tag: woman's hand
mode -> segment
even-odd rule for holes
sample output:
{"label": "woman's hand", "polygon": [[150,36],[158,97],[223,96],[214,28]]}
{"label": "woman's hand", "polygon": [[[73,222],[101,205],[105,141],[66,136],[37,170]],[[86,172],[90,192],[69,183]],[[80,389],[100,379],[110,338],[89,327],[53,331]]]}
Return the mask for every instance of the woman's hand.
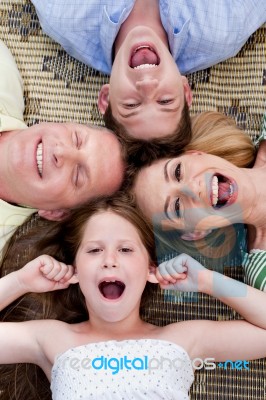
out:
{"label": "woman's hand", "polygon": [[187,254],[182,254],[174,258],[159,265],[158,270],[156,273],[156,276],[160,284],[161,288],[166,289],[176,290],[190,292],[190,291],[197,292],[205,292],[205,288],[211,280],[207,278],[212,274],[212,271],[209,271],[198,262]]}
{"label": "woman's hand", "polygon": [[75,274],[75,268],[71,265],[67,265],[54,259],[53,257],[46,255],[42,255],[27,263],[24,267],[19,270],[15,272],[17,279],[18,283],[25,292],[32,292],[39,293],[46,292],[63,289],[67,288],[70,284],[79,282]]}

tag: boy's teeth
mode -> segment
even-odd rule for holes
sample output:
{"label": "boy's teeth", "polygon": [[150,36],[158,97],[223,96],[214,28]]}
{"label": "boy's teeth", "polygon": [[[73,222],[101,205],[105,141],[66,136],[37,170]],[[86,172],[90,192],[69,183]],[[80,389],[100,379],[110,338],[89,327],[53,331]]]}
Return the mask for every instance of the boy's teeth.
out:
{"label": "boy's teeth", "polygon": [[213,176],[212,183],[212,206],[216,206],[218,201],[218,178],[217,176]]}
{"label": "boy's teeth", "polygon": [[140,64],[142,65],[137,65],[139,66],[134,67],[134,69],[138,69],[153,68],[158,66],[155,64]]}
{"label": "boy's teeth", "polygon": [[37,147],[36,156],[38,172],[39,172],[40,176],[42,176],[43,162],[43,148],[42,143],[39,143]]}

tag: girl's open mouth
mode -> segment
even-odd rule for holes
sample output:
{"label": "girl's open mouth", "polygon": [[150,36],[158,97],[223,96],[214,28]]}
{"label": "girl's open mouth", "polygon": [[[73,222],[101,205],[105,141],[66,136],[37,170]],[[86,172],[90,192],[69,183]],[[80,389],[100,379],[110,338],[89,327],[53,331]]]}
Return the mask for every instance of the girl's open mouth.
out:
{"label": "girl's open mouth", "polygon": [[123,282],[116,280],[103,280],[98,286],[98,287],[102,295],[107,299],[111,300],[115,300],[121,297],[125,289],[125,285]]}

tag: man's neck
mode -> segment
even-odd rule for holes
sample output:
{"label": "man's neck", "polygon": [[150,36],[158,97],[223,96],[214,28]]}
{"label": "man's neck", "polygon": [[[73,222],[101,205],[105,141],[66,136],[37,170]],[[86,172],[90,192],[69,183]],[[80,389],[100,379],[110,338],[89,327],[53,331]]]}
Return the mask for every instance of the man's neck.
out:
{"label": "man's neck", "polygon": [[131,29],[137,26],[145,26],[149,27],[154,30],[163,41],[168,48],[168,41],[167,36],[162,24],[160,17],[159,5],[158,0],[136,0],[132,10],[130,14],[126,20],[121,26],[115,41],[114,46],[115,54],[116,54],[128,33],[132,30]]}

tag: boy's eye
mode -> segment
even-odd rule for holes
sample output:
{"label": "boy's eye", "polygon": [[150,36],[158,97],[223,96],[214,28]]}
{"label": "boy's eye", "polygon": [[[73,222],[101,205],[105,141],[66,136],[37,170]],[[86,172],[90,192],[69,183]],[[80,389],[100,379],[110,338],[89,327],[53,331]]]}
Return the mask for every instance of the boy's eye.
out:
{"label": "boy's eye", "polygon": [[138,107],[140,104],[138,103],[127,103],[129,104],[124,104],[124,107],[129,109]]}
{"label": "boy's eye", "polygon": [[164,100],[160,100],[157,102],[161,105],[169,104],[174,100],[170,99],[162,99]]}
{"label": "boy's eye", "polygon": [[179,182],[181,178],[181,163],[178,163],[175,169],[174,174],[177,181]]}

